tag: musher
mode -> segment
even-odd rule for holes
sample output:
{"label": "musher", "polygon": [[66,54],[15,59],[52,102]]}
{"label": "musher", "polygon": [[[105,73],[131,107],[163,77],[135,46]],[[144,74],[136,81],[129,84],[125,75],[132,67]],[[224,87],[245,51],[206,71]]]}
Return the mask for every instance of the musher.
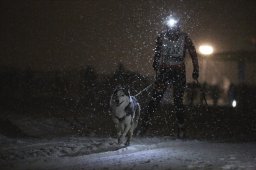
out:
{"label": "musher", "polygon": [[146,114],[142,120],[141,129],[141,135],[145,134],[148,128],[151,124],[151,119],[158,106],[169,83],[173,86],[173,96],[174,110],[176,115],[176,119],[178,128],[177,137],[179,138],[183,138],[185,134],[184,121],[184,112],[183,97],[186,84],[186,78],[185,63],[184,61],[187,49],[192,59],[193,67],[193,71],[192,75],[193,79],[197,80],[199,76],[199,69],[197,53],[192,41],[187,33],[181,31],[181,27],[179,21],[175,19],[171,17],[166,21],[167,30],[158,36],[156,42],[155,54],[154,56],[153,67],[157,74],[152,93],[151,99],[146,109]]}

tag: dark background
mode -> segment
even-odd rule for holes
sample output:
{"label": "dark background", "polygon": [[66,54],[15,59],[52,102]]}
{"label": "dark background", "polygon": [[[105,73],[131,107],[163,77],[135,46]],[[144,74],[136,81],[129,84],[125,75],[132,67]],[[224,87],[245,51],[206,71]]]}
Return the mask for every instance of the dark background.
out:
{"label": "dark background", "polygon": [[73,68],[78,69],[87,65],[93,65],[99,73],[113,72],[120,62],[133,71],[138,71],[144,74],[152,74],[151,64],[153,55],[154,41],[158,33],[164,29],[162,23],[164,18],[172,13],[180,19],[184,30],[190,34],[197,48],[201,43],[209,43],[213,45],[215,49],[215,53],[226,51],[251,50],[255,50],[256,32],[256,12],[255,8],[256,4],[254,0],[249,0],[245,1],[241,0],[199,0],[195,1],[191,0],[148,0],[150,1],[138,0],[121,1],[117,0],[98,0],[76,1],[61,0],[45,1],[39,0],[37,1],[24,1],[20,2],[12,1],[1,1],[0,9],[1,23],[1,41],[0,62],[1,66],[6,66],[22,68],[30,67],[34,70],[62,70]]}

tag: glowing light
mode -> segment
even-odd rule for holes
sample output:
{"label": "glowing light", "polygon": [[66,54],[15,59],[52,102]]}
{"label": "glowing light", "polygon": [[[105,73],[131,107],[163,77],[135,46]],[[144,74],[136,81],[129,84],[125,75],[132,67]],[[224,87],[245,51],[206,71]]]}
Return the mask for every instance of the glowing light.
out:
{"label": "glowing light", "polygon": [[211,55],[212,54],[214,50],[212,46],[210,45],[201,45],[199,48],[199,52],[204,55]]}
{"label": "glowing light", "polygon": [[237,104],[236,100],[233,100],[232,102],[232,106],[234,109],[237,105]]}
{"label": "glowing light", "polygon": [[178,22],[175,18],[171,17],[168,17],[166,23],[167,26],[171,28],[175,27],[175,25],[176,27]]}

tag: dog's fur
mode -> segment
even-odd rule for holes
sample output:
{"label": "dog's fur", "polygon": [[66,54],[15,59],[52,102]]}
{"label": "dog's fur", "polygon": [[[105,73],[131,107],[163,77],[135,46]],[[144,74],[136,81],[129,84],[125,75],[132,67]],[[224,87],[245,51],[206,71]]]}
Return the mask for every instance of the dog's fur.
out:
{"label": "dog's fur", "polygon": [[117,131],[118,143],[121,144],[124,142],[126,136],[127,136],[127,140],[125,144],[125,145],[129,145],[133,135],[134,129],[137,127],[140,115],[140,112],[141,108],[139,104],[134,96],[130,96],[130,94],[129,90],[118,86],[114,91],[111,97],[110,102],[110,106],[112,114],[112,118],[115,125],[115,127]]}

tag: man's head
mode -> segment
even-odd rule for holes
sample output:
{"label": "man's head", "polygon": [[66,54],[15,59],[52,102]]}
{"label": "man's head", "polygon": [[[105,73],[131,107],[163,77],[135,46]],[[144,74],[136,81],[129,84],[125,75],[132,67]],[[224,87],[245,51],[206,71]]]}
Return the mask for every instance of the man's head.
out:
{"label": "man's head", "polygon": [[172,16],[168,16],[165,21],[164,23],[166,27],[168,32],[171,33],[176,33],[180,32],[180,23],[179,19],[176,18]]}

